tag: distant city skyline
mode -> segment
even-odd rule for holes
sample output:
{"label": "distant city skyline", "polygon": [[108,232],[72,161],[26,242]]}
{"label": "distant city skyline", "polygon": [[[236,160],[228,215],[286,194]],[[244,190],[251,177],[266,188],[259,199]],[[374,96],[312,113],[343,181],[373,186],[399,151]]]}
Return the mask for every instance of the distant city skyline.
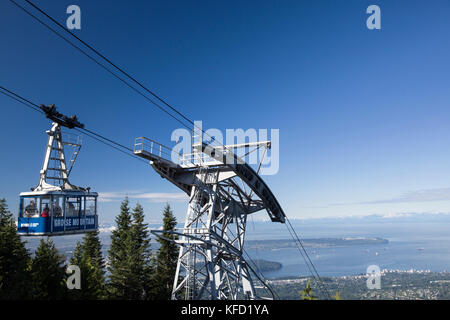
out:
{"label": "distant city skyline", "polygon": [[[76,2],[43,0],[38,5],[64,25],[67,17],[66,8],[72,4],[79,5],[82,13],[81,29],[73,31],[193,120],[201,120],[206,128],[229,129],[279,129],[280,153],[279,173],[264,178],[289,218],[334,217],[377,214],[390,215],[412,212],[427,213],[450,212],[450,129],[448,125],[450,114],[448,18],[450,3],[444,0],[402,2],[378,1],[382,18],[381,30],[369,30],[366,25],[368,1],[273,1],[251,2],[234,1],[145,1],[135,3],[80,0]],[[87,127],[132,148],[135,137],[145,136],[173,147],[171,133],[181,126],[9,2],[4,0],[0,5],[0,35],[2,39],[0,84],[40,104],[55,104],[62,113],[75,114]],[[132,159],[88,137],[84,137],[83,146],[71,178],[72,184],[90,187],[100,194],[99,222],[112,222],[120,209],[120,202],[128,194],[132,207],[139,201],[144,207],[148,221],[159,220],[165,203],[170,203],[179,222],[184,221],[188,197],[160,176],[147,164]],[[17,214],[18,194],[37,185],[50,121],[0,94],[2,156],[0,163],[0,196],[7,199],[11,211]],[[251,219],[267,219],[267,213],[261,212]]]}

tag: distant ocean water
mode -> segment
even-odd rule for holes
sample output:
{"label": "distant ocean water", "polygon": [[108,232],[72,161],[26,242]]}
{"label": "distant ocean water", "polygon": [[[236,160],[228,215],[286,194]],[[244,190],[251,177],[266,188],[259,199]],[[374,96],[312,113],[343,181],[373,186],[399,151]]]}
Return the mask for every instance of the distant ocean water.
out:
{"label": "distant ocean water", "polygon": [[[293,221],[294,227],[302,238],[380,237],[390,241],[386,244],[359,245],[340,247],[314,248],[305,248],[321,276],[339,276],[365,274],[368,266],[377,264],[381,269],[410,270],[450,271],[450,215],[417,215],[410,217],[387,218],[376,216],[370,216],[366,218],[322,219],[299,221]],[[308,269],[297,249],[293,248],[287,248],[278,250],[247,250],[248,254],[255,259],[277,261],[283,264],[283,268],[277,271],[264,273],[266,278],[288,277],[309,275]],[[285,226],[267,226],[256,223],[254,228],[249,224],[247,235],[247,239],[280,238],[290,238]]]}
{"label": "distant ocean water", "polygon": [[[450,271],[450,215],[432,215],[422,214],[409,217],[387,218],[376,216],[361,218],[295,220],[290,221],[302,239],[329,238],[364,237],[380,237],[390,241],[386,244],[356,245],[352,246],[317,248],[307,247],[308,254],[321,276],[338,276],[353,275],[365,273],[369,265],[377,265],[382,269],[446,271]],[[276,249],[254,249],[250,248],[245,251],[254,259],[260,259],[279,262],[284,266],[280,269],[272,272],[263,272],[266,278],[309,276],[308,270],[298,250],[294,248]],[[285,224],[265,222],[254,222],[248,221],[247,228],[246,240],[291,239]],[[75,235],[53,238],[59,250],[70,257],[76,242],[81,239],[82,235]],[[110,245],[110,229],[106,228],[100,234],[105,255]],[[33,252],[38,244],[40,238],[26,238],[28,242],[27,247]],[[153,243],[153,248],[157,248],[157,244]]]}

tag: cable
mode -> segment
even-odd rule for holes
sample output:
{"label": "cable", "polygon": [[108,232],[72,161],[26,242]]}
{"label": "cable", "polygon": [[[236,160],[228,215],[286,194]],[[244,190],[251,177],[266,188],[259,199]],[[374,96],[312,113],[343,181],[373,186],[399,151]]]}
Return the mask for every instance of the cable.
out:
{"label": "cable", "polygon": [[94,135],[112,143],[120,147],[129,151],[133,152],[133,149],[125,146],[110,139],[105,137],[102,135],[92,131],[88,129],[82,128],[82,129],[90,134]]}
{"label": "cable", "polygon": [[87,53],[82,49],[70,41],[59,33],[54,29],[37,17],[30,12],[25,8],[13,0],[8,0],[15,5],[34,19],[44,26],[77,50],[87,57],[106,71],[112,75],[131,89],[159,108],[162,111],[171,117],[185,127],[191,130],[191,128],[187,125],[181,121],[158,104],[131,85],[125,80],[113,72],[109,69],[103,64]]}
{"label": "cable", "polygon": [[[311,274],[315,280],[317,277],[319,284],[319,288],[321,291],[325,291],[325,292],[329,299],[331,299],[331,298],[323,282],[314,265],[307,252],[298,236],[295,231],[290,222],[286,216],[286,221],[287,219],[288,223],[286,226],[289,232],[296,243],[299,250]],[[291,229],[288,229],[290,225]],[[303,255],[302,251],[303,251],[305,255]]]}
{"label": "cable", "polygon": [[0,89],[6,91],[6,93],[0,91],[0,93],[1,93],[13,99],[35,111],[39,112],[43,114],[44,113],[39,107],[39,106],[28,100],[11,91],[7,89],[2,86],[0,86]]}
{"label": "cable", "polygon": [[[2,86],[0,86],[0,90],[1,89],[9,93],[7,94],[3,92],[2,93],[19,102],[31,108],[36,111],[41,112],[39,113],[44,113],[39,107],[37,104],[7,89]],[[89,133],[107,141],[127,150],[133,152],[133,149],[132,149],[112,140],[102,135],[85,128],[81,128],[81,130],[83,130]],[[136,157],[137,159],[142,160],[141,158]],[[89,134],[85,133],[84,134],[90,136]],[[32,106],[28,105],[26,104],[31,104]],[[80,130],[76,130],[82,133]]]}
{"label": "cable", "polygon": [[[250,269],[255,275],[262,284],[268,289],[272,296],[275,301],[275,294],[280,300],[280,297],[276,291],[267,283],[263,280],[265,278],[263,274],[260,270],[257,265],[251,257],[247,252],[243,246],[241,247],[243,252],[246,256],[247,256],[248,260],[254,264],[257,270],[260,274],[259,276],[256,271],[253,269],[251,265],[247,264],[247,265]],[[235,239],[236,237],[233,232],[229,229],[227,230]]]}
{"label": "cable", "polygon": [[260,274],[259,276],[255,270],[254,270],[250,264],[246,264],[255,275],[262,284],[264,286],[268,289],[271,294],[273,299],[275,300],[275,296],[279,299],[277,300],[281,300],[279,295],[278,294],[269,284],[264,281],[265,278],[263,274],[257,265],[254,261],[246,251],[242,246],[242,248],[243,250],[248,259],[254,264],[257,270]]}
{"label": "cable", "polygon": [[[119,151],[140,161],[147,163],[145,160],[116,147],[117,146],[132,152],[132,149],[110,139],[102,135],[87,129],[83,128],[74,128],[79,132],[92,138]],[[7,89],[0,85],[0,93],[1,93],[18,102],[39,113],[44,114],[37,104]],[[108,143],[102,140],[110,142]],[[112,145],[115,144],[116,146]]]}
{"label": "cable", "polygon": [[[331,300],[331,296],[326,287],[324,283],[308,254],[295,230],[292,225],[289,219],[286,216],[286,222],[287,220],[288,224],[286,224],[288,230],[291,234],[292,237],[292,233],[289,229],[289,225],[292,230],[295,236],[295,239],[293,236],[294,241],[297,240],[296,242],[300,245],[314,271],[313,276],[314,278],[314,272],[317,277],[321,286],[324,290],[329,299]],[[309,268],[311,273],[311,270],[308,265],[308,270]]]}
{"label": "cable", "polygon": [[143,159],[138,157],[133,154],[128,153],[98,138],[88,133],[84,132],[77,128],[73,128],[77,131],[87,136],[115,149],[118,151],[123,153],[135,159],[143,162],[147,164],[148,162]]}
{"label": "cable", "polygon": [[[49,15],[44,11],[30,1],[28,0],[24,0],[29,4],[37,10],[44,15],[67,33],[71,35],[71,36],[75,38],[111,65],[117,70],[119,71],[150,94],[168,107],[175,112],[184,119],[193,125],[195,123],[192,121],[157,95],[146,87],[140,82],[138,81],[128,73],[119,67],[106,57],[97,50],[87,43],[71,32],[61,24]],[[14,0],[9,0],[12,1]]]}
{"label": "cable", "polygon": [[[321,285],[321,281],[320,276],[313,271],[314,266],[311,260],[310,260],[306,250],[299,239],[298,238],[296,239],[293,233],[287,224],[286,223],[286,227],[291,237],[294,241],[298,250],[300,253],[309,271],[309,272],[314,279],[319,279],[319,289],[320,291],[324,291]],[[327,296],[329,296],[330,295],[326,292]]]}
{"label": "cable", "polygon": [[310,274],[315,278],[316,277],[310,266],[310,265],[307,260],[304,254],[304,251],[302,250],[303,246],[299,247],[297,241],[296,241],[294,236],[292,232],[286,224],[287,229],[290,234],[292,239],[293,239],[297,246],[297,248],[299,251],[302,257],[303,258],[308,269]]}
{"label": "cable", "polygon": [[[199,129],[206,136],[213,137],[207,133],[201,128],[195,125],[195,123],[148,88],[110,60],[93,47],[71,32],[60,23],[44,11],[29,0],[24,0],[30,5],[53,22],[60,28],[80,42],[129,79],[165,105],[195,128]],[[50,30],[93,61],[122,82],[156,106],[189,130],[193,130],[182,121],[166,110],[154,101],[132,86],[127,82],[109,69],[104,65],[88,54],[82,49],[74,44],[51,27],[13,0],[8,0]],[[225,145],[218,143],[226,149],[227,149]]]}
{"label": "cable", "polygon": [[[271,286],[263,280],[252,267],[250,264],[247,264],[247,266],[255,275],[261,283],[264,286],[268,289],[272,296],[273,300],[275,300],[275,295],[280,301],[280,297],[276,291],[271,288]],[[252,263],[254,263],[256,267],[256,265],[252,259],[248,256],[248,257]],[[262,274],[261,272],[261,274],[262,278],[264,278]]]}

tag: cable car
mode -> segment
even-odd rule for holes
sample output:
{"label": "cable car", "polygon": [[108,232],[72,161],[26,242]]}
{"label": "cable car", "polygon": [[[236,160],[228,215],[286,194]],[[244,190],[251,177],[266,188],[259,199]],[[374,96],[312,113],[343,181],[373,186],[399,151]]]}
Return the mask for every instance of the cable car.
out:
{"label": "cable car", "polygon": [[[39,107],[45,112],[47,118],[53,120],[51,129],[45,132],[49,135],[43,166],[40,172],[40,178],[38,186],[27,192],[20,193],[18,220],[17,227],[19,235],[30,236],[47,236],[83,233],[98,230],[97,201],[98,193],[91,192],[90,188],[84,188],[72,185],[68,179],[81,147],[81,141],[79,137],[74,141],[63,141],[61,127],[74,128],[84,128],[83,124],[79,123],[76,116],[68,117],[57,112],[54,105],[46,106]],[[69,146],[73,148],[72,156],[67,167],[64,146]]]}

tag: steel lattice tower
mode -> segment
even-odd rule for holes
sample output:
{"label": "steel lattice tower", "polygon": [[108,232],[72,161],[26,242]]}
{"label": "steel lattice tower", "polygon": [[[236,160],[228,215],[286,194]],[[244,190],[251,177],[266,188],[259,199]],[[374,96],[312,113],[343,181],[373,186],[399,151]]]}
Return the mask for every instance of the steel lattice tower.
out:
{"label": "steel lattice tower", "polygon": [[[171,149],[149,139],[141,137],[135,140],[134,153],[149,160],[153,168],[164,178],[170,181],[189,195],[189,203],[183,229],[172,232],[178,239],[174,241],[180,246],[178,262],[173,286],[172,299],[258,299],[251,273],[256,273],[244,258],[244,243],[247,219],[248,215],[266,209],[273,222],[285,222],[285,216],[275,197],[260,176],[246,163],[230,151],[242,147],[270,148],[270,141],[220,147],[213,147],[204,143],[193,144],[193,153],[184,156],[178,164],[168,159]],[[160,237],[165,231],[152,231]]]}

